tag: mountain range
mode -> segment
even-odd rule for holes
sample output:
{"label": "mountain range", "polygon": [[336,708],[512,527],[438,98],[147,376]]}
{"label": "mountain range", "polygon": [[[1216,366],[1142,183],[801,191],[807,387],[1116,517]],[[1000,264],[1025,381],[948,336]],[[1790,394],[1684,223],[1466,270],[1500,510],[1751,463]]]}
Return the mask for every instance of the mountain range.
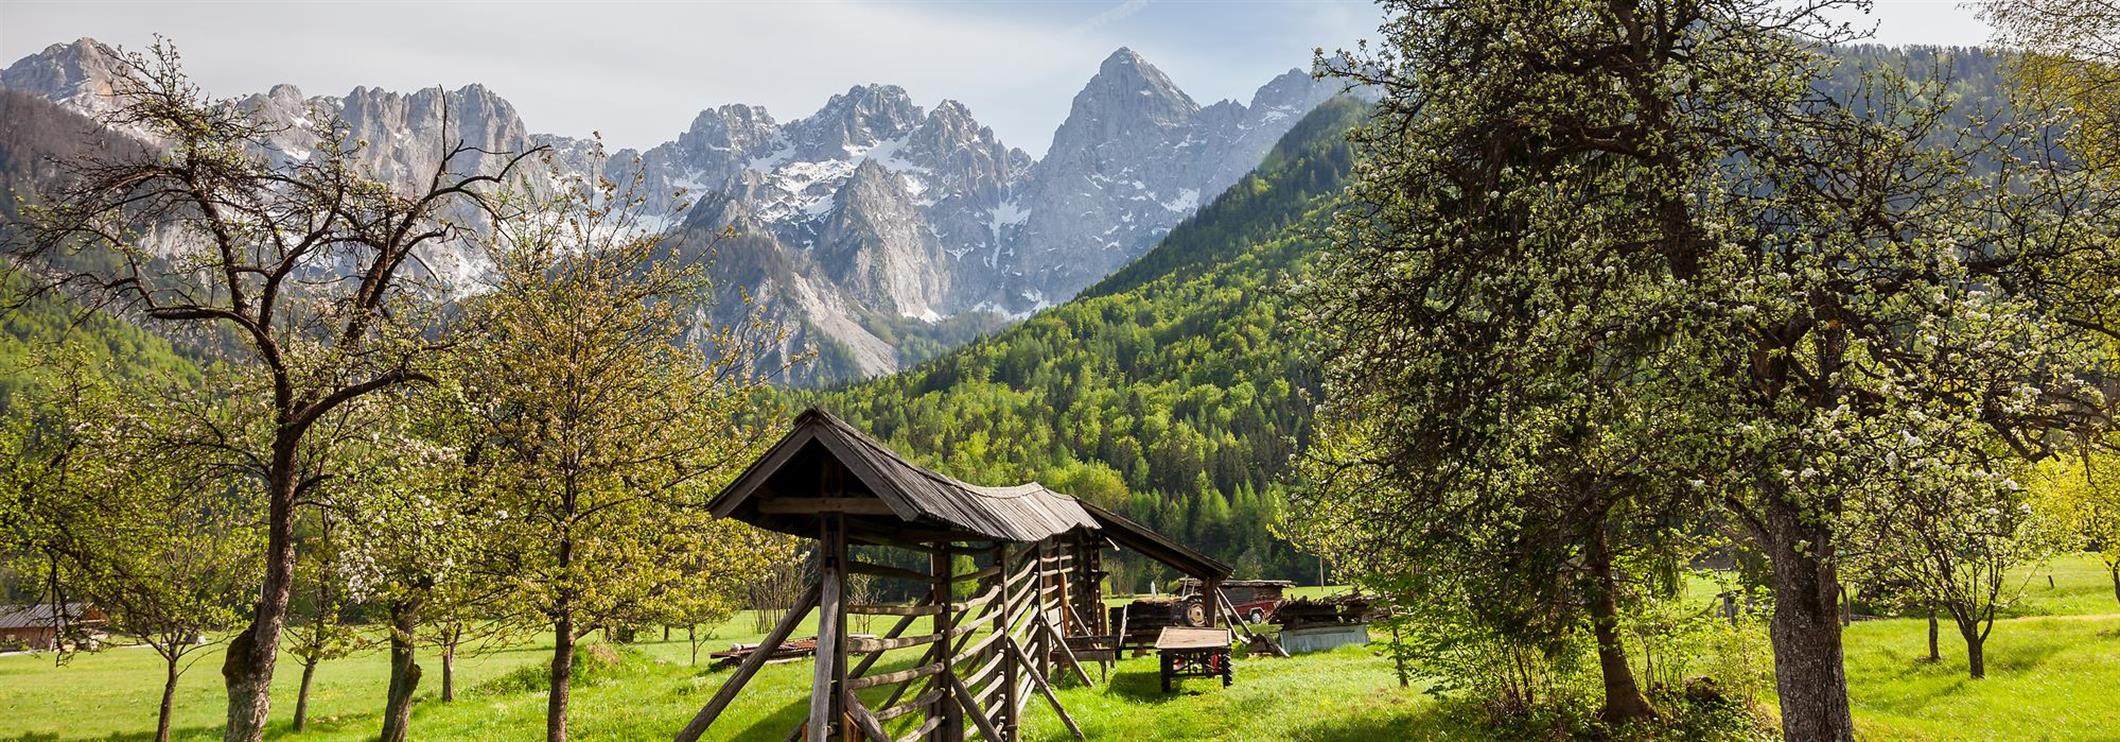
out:
{"label": "mountain range", "polygon": [[[555,156],[534,165],[524,180],[539,189],[592,173],[640,186],[649,216],[714,249],[708,266],[728,298],[702,312],[705,322],[734,323],[758,311],[788,331],[768,365],[809,356],[790,383],[823,383],[888,373],[1069,297],[1138,257],[1181,221],[1252,170],[1290,126],[1341,88],[1294,68],[1261,86],[1249,102],[1198,103],[1139,54],[1123,47],[1106,58],[1074,99],[1042,159],[1005,144],[962,103],[945,99],[926,109],[896,85],[855,85],[807,116],[780,122],[762,107],[731,102],[702,110],[676,138],[642,151],[622,150],[600,159],[594,140],[531,131],[508,100],[482,85],[400,92],[360,86],[342,96],[311,96],[286,83],[232,101],[285,128],[263,142],[264,153],[282,163],[309,158],[337,119],[371,177],[408,189],[435,170],[441,143],[458,140],[497,154],[546,145]],[[49,47],[0,71],[0,88],[26,92],[93,119],[115,110],[114,85],[124,59],[110,46],[86,38]],[[457,285],[474,287],[485,266],[474,249],[429,256],[429,266]],[[492,173],[504,162],[501,155],[481,155],[451,163],[456,171]],[[153,145],[144,132],[118,130]]]}

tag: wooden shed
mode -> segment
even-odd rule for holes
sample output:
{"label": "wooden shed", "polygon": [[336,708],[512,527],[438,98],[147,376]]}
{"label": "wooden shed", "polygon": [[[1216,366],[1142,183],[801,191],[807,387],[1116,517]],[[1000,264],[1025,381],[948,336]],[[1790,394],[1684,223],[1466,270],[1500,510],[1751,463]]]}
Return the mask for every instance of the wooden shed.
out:
{"label": "wooden shed", "polygon": [[[1072,731],[1076,726],[1046,683],[1059,670],[1092,683],[1069,645],[1111,633],[1101,604],[1102,552],[1109,548],[1128,548],[1215,588],[1230,575],[1230,567],[1117,514],[1034,482],[1002,487],[975,486],[918,466],[828,412],[812,408],[795,418],[792,429],[710,504],[715,515],[818,541],[818,577],[760,646],[777,647],[814,609],[818,614],[816,662],[807,718],[790,738],[892,740],[886,729],[902,716],[915,719],[898,739],[956,742],[969,726],[993,742],[1013,742],[1032,692],[1042,696]],[[849,572],[919,584],[924,598],[911,605],[859,605],[844,600]],[[770,655],[754,651],[675,739],[686,742],[700,738]],[[926,562],[925,570],[849,559],[849,545],[888,547],[917,555],[899,563]],[[848,614],[897,616],[894,626],[878,638],[848,636]],[[927,647],[911,667],[887,672],[871,672],[886,651]],[[932,619],[917,636],[905,633],[923,618]]]}

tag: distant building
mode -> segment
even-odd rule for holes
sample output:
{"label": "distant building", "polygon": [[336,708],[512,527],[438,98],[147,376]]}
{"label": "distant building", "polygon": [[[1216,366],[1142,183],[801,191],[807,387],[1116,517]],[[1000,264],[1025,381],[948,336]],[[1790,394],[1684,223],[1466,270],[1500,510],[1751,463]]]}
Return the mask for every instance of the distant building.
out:
{"label": "distant building", "polygon": [[[27,605],[0,605],[0,651],[25,649],[47,651],[58,648],[60,621],[51,604],[40,603]],[[108,618],[102,611],[82,603],[70,603],[65,605],[66,627],[75,636],[98,642],[105,634]]]}

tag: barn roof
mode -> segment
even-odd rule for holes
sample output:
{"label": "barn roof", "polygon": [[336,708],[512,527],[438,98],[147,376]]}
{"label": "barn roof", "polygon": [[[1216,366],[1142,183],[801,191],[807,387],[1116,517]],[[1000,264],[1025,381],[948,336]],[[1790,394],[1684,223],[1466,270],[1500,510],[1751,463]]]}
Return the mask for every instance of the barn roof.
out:
{"label": "barn roof", "polygon": [[1077,501],[1097,522],[1101,532],[1116,545],[1136,552],[1172,567],[1185,574],[1200,578],[1225,578],[1234,572],[1229,565],[1171,539],[1156,531],[1103,507],[1087,501]]}
{"label": "barn roof", "polygon": [[[36,603],[23,605],[0,605],[0,629],[41,628],[48,628],[56,625],[58,616],[49,603]],[[81,603],[67,603],[66,614],[68,621],[79,621],[84,613],[85,605]]]}
{"label": "barn roof", "polygon": [[[815,407],[796,416],[792,429],[717,496],[709,506],[713,513],[789,534],[812,537],[818,534],[816,511],[845,512],[852,537],[878,542],[888,538],[938,540],[989,539],[1018,542],[1034,542],[1080,529],[1098,534],[1120,547],[1130,549],[1194,577],[1221,578],[1232,573],[1229,566],[1105,508],[1050,489],[1036,482],[1000,487],[972,485],[912,463],[843,420]],[[834,478],[840,466],[849,478]]]}
{"label": "barn roof", "polygon": [[[764,491],[777,499],[825,499],[872,496],[882,501],[897,520],[928,524],[979,537],[1020,542],[1038,541],[1079,528],[1096,528],[1098,523],[1075,499],[1034,482],[1002,487],[976,486],[915,465],[837,417],[813,407],[798,416],[791,431],[721,493],[710,506],[716,516],[733,517],[775,530],[810,536],[816,531],[744,506]],[[837,460],[856,481],[808,480],[787,476],[786,468],[821,452]]]}

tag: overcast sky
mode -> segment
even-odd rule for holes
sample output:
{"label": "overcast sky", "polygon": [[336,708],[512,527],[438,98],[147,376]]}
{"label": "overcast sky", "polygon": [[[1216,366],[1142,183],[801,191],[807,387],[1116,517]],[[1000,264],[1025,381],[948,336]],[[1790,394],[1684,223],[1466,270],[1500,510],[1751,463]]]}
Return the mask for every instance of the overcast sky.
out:
{"label": "overcast sky", "polygon": [[[1339,48],[1374,32],[1380,12],[1361,0],[1258,0],[1254,1],[1114,0],[999,4],[970,2],[435,3],[431,2],[0,2],[0,65],[83,35],[133,49],[160,32],[180,46],[188,71],[212,93],[233,96],[289,81],[308,94],[342,94],[359,84],[397,90],[482,82],[516,105],[531,131],[581,136],[597,129],[613,147],[646,147],[675,137],[701,108],[735,102],[765,105],[778,121],[804,116],[856,83],[900,84],[925,108],[945,98],[959,99],[1008,144],[1042,154],[1080,87],[1104,57],[1122,45],[1135,49],[1203,104],[1227,97],[1244,100],[1270,76],[1308,64],[1313,47]],[[1955,1],[1880,0],[1873,17],[1880,43],[1978,44],[1988,31]]]}

